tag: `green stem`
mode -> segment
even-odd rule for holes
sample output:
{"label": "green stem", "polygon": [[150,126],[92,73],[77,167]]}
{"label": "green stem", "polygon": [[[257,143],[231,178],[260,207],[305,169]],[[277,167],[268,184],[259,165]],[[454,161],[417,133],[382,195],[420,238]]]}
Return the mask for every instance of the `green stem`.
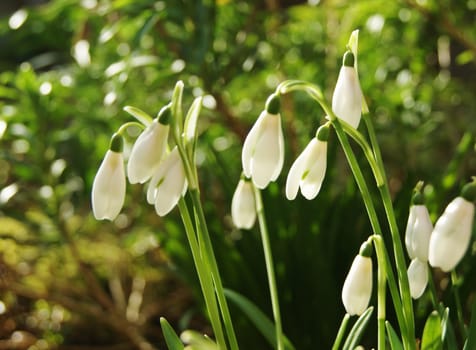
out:
{"label": "green stem", "polygon": [[[398,275],[400,283],[400,294],[398,293],[392,268],[387,269],[389,286],[402,335],[404,345],[406,350],[414,350],[416,347],[414,335],[414,325],[412,307],[412,301],[410,295],[403,252],[393,209],[384,175],[380,152],[377,144],[376,153],[379,159],[376,159],[369,153],[365,143],[361,142],[362,138],[357,137],[356,140],[363,149],[369,163],[372,168],[377,184],[383,184],[379,188],[390,225],[397,264]],[[362,196],[374,233],[381,234],[381,230],[376,212],[368,188],[353,151],[348,141],[347,136],[342,126],[340,121],[326,102],[320,89],[316,86],[307,82],[290,80],[283,82],[278,86],[277,91],[283,94],[292,91],[304,91],[319,103],[331,121],[335,129]],[[357,131],[350,134],[352,136],[358,135]],[[387,259],[388,266],[391,266],[387,255]],[[408,315],[408,310],[411,310],[411,315]],[[376,137],[370,138],[376,141]],[[402,308],[401,300],[404,303]]]}
{"label": "green stem", "polygon": [[200,194],[198,188],[189,190],[191,196],[193,205],[196,212],[198,222],[197,225],[197,232],[199,236],[199,242],[201,242],[200,247],[203,257],[207,259],[215,287],[215,291],[217,296],[229,342],[232,350],[238,350],[238,345],[231,318],[227,302],[225,297],[224,290],[217,264],[206,221],[200,199]]}
{"label": "green stem", "polygon": [[331,350],[338,350],[341,343],[342,343],[347,327],[350,316],[348,313],[346,313],[342,321],[337,334],[333,345]]}
{"label": "green stem", "polygon": [[385,332],[386,310],[385,306],[386,304],[386,286],[387,266],[385,248],[383,240],[381,236],[377,235],[373,235],[372,238],[375,248],[377,256],[378,264],[378,312],[377,316],[378,324],[378,350],[385,350]]}
{"label": "green stem", "polygon": [[466,339],[468,335],[467,333],[467,329],[464,322],[462,307],[461,303],[461,299],[459,295],[459,291],[458,278],[455,270],[454,269],[451,273],[452,289],[452,293],[454,294],[456,310],[457,312],[458,323],[463,340],[464,339]]}
{"label": "green stem", "polygon": [[[378,187],[384,206],[388,223],[389,224],[393,247],[396,267],[403,307],[403,311],[407,325],[410,339],[414,339],[415,335],[414,323],[413,304],[411,296],[403,247],[394,211],[387,179],[385,177],[385,172],[383,162],[381,155],[380,148],[372,121],[367,113],[363,117],[369,136],[376,161],[378,165],[384,181],[382,185]],[[416,344],[412,344],[412,348],[415,348]]]}
{"label": "green stem", "polygon": [[226,343],[225,339],[219,314],[217,302],[215,296],[215,292],[213,288],[213,283],[208,272],[207,264],[202,259],[193,223],[187,206],[184,199],[180,198],[178,205],[184,226],[194,261],[207,308],[218,345],[220,349],[226,349]]}
{"label": "green stem", "polygon": [[284,348],[282,334],[282,329],[280,312],[279,301],[276,282],[273,261],[272,252],[270,244],[269,237],[261,194],[260,190],[253,186],[255,194],[256,206],[257,214],[263,247],[264,254],[269,287],[271,297],[272,307],[275,324],[276,337],[278,350],[283,350]]}

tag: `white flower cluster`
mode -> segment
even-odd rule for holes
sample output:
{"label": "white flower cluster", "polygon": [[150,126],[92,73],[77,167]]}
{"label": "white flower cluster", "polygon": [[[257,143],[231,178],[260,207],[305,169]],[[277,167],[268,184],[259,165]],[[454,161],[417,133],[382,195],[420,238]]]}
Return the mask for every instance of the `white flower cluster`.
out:
{"label": "white flower cluster", "polygon": [[464,256],[469,245],[474,217],[474,205],[471,201],[459,196],[448,205],[433,227],[427,207],[418,198],[416,203],[411,205],[405,235],[405,242],[408,254],[412,260],[407,271],[410,287],[411,296],[416,299],[422,295],[427,285],[429,276],[428,261],[432,267],[437,267],[446,272],[452,271]]}
{"label": "white flower cluster", "polygon": [[[279,111],[279,94],[272,94],[268,99],[265,110],[261,113],[245,139],[242,152],[242,163],[245,180],[240,181],[233,197],[232,210],[233,223],[239,228],[250,229],[253,225],[255,216],[250,213],[255,210],[254,203],[252,185],[261,190],[266,188],[270,182],[275,181],[281,173],[284,162],[284,139],[281,118]],[[286,184],[286,197],[290,200],[294,200],[299,190],[306,199],[311,200],[317,196],[323,182],[327,165],[327,142],[329,130],[329,124],[327,123],[318,129],[315,136],[304,149],[292,165],[288,174]],[[344,56],[343,64],[338,77],[332,100],[332,108],[337,117],[357,129],[360,121],[363,97],[355,68],[354,55],[349,50]],[[252,183],[247,183],[246,179],[250,179]],[[243,205],[246,201],[250,206]],[[243,200],[239,196],[244,196]]]}
{"label": "white flower cluster", "polygon": [[[156,211],[159,216],[164,216],[174,208],[188,187],[182,161],[176,146],[168,153],[167,149],[169,132],[170,106],[166,106],[159,113],[158,117],[152,121],[139,136],[133,145],[127,165],[127,178],[131,184],[144,183],[150,180],[147,192],[147,203],[154,205]],[[114,220],[120,212],[124,204],[126,188],[126,178],[122,148],[122,136],[115,134],[112,139],[110,148],[107,152],[94,179],[92,190],[92,207],[95,218],[99,220],[105,219]]]}

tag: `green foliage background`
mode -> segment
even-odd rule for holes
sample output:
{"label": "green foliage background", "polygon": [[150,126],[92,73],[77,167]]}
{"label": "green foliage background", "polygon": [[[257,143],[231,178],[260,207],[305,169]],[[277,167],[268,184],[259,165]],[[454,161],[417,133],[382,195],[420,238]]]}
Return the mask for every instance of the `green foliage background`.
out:
{"label": "green foliage background", "polygon": [[[425,181],[430,210],[434,220],[476,170],[475,143],[476,121],[476,1],[308,1],[271,0],[251,1],[56,0],[21,8],[27,16],[23,23],[14,21],[18,8],[5,8],[0,23],[0,303],[0,348],[42,349],[46,347],[75,348],[94,346],[140,347],[146,342],[164,348],[158,318],[164,315],[178,331],[189,328],[209,331],[195,272],[178,213],[160,219],[146,203],[142,187],[129,185],[124,210],[115,222],[96,222],[90,212],[91,183],[113,132],[130,118],[121,107],[133,104],[153,115],[169,100],[176,80],[184,80],[186,104],[203,93],[206,107],[201,118],[198,156],[203,201],[225,286],[245,295],[271,316],[262,248],[257,229],[241,232],[231,226],[230,200],[241,173],[240,147],[247,132],[277,84],[284,79],[301,79],[317,83],[330,99],[347,41],[353,29],[360,29],[359,74],[382,147],[400,227],[404,230],[411,191],[418,180]],[[284,97],[282,114],[285,121],[286,157],[284,174],[264,194],[279,287],[284,331],[298,349],[330,348],[344,311],[339,297],[343,280],[361,242],[372,232],[357,189],[335,137],[331,137],[326,180],[316,201],[287,201],[283,193],[287,170],[325,117],[318,106],[301,93]],[[467,321],[476,286],[476,247],[473,243],[458,270],[463,313]],[[238,309],[231,310],[242,349],[264,349],[268,346]],[[427,295],[416,302],[417,334],[420,338],[424,321],[431,310]],[[441,297],[452,307],[448,276],[435,271]],[[81,39],[89,43],[89,61],[75,60],[74,47]],[[370,331],[364,345],[376,346]],[[130,134],[129,148],[137,135]]]}

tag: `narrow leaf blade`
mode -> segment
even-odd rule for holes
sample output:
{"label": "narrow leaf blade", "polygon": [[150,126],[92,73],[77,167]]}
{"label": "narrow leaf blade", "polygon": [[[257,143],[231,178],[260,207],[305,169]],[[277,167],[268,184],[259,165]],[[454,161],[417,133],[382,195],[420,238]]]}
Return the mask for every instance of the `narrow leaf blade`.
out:
{"label": "narrow leaf blade", "polygon": [[[255,305],[248,299],[238,293],[228,289],[225,289],[225,296],[242,310],[245,314],[261,333],[270,344],[276,349],[276,338],[275,327],[272,321]],[[294,350],[294,347],[288,338],[283,335],[284,346],[286,350]]]}
{"label": "narrow leaf blade", "polygon": [[438,315],[437,311],[433,311],[429,316],[425,324],[423,332],[422,341],[422,345],[421,350],[442,350],[442,329],[440,316]]}
{"label": "narrow leaf blade", "polygon": [[181,341],[178,335],[177,335],[172,327],[165,318],[161,317],[160,322],[162,330],[167,346],[169,350],[183,350],[184,346]]}
{"label": "narrow leaf blade", "polygon": [[404,349],[399,337],[394,329],[388,321],[387,320],[385,324],[386,326],[387,334],[391,349],[392,350],[402,350]]}
{"label": "narrow leaf blade", "polygon": [[122,109],[125,111],[135,118],[140,122],[146,126],[150,125],[152,122],[153,118],[150,116],[145,112],[138,108],[131,106],[126,106]]}
{"label": "narrow leaf blade", "polygon": [[358,319],[355,323],[348,336],[343,346],[343,350],[353,350],[358,344],[367,326],[372,314],[374,307],[369,307]]}

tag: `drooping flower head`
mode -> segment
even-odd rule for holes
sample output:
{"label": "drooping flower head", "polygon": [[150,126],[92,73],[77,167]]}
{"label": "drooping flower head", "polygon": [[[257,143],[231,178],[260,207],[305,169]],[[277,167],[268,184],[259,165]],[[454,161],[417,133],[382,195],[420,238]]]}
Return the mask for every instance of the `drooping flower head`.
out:
{"label": "drooping flower head", "polygon": [[251,229],[255,222],[257,216],[255,198],[253,189],[253,185],[249,179],[242,177],[239,182],[233,196],[232,201],[231,211],[232,217],[233,222],[236,227],[242,229]]}
{"label": "drooping flower head", "polygon": [[107,219],[113,221],[120,212],[124,203],[125,198],[126,186],[124,163],[122,151],[123,151],[123,140],[121,135],[114,134],[111,140],[110,147],[105,156],[94,179],[92,189],[92,207],[95,218],[99,220]]}
{"label": "drooping flower head", "polygon": [[428,252],[431,233],[433,231],[433,227],[428,210],[424,203],[422,194],[417,189],[412,199],[412,204],[410,207],[409,215],[406,228],[405,237],[405,243],[410,259],[418,258],[421,262],[428,262]]}
{"label": "drooping flower head", "polygon": [[359,254],[354,259],[349,272],[345,280],[342,291],[342,300],[347,313],[350,315],[361,315],[368,307],[372,291],[372,262],[371,258],[372,252],[372,246],[369,242],[365,242],[361,247]]}
{"label": "drooping flower head", "polygon": [[470,242],[475,208],[474,201],[476,193],[476,183],[472,182],[464,187],[460,196],[451,201],[437,221],[430,239],[429,254],[429,263],[434,267],[438,267],[447,272],[453,270],[463,257],[466,252]]}
{"label": "drooping flower head", "polygon": [[127,167],[127,176],[131,184],[140,183],[144,183],[150,179],[163,157],[166,150],[169,131],[169,124],[171,113],[170,106],[165,106],[159,113],[158,117],[140,134],[133,146],[129,159]]}
{"label": "drooping flower head", "polygon": [[351,51],[347,51],[344,55],[343,64],[340,70],[332,99],[332,109],[337,117],[351,125],[352,127],[357,128],[361,119],[362,103],[363,96],[355,67],[355,59],[354,55]]}
{"label": "drooping flower head", "polygon": [[175,207],[179,200],[184,194],[187,188],[187,183],[186,176],[182,161],[177,146],[172,150],[159,165],[149,184],[147,194],[147,200],[149,204],[154,204],[156,212],[159,216],[163,216],[167,214]]}
{"label": "drooping flower head", "polygon": [[315,198],[319,192],[325,175],[327,163],[327,143],[329,131],[329,124],[327,123],[317,130],[316,135],[309,143],[293,164],[288,174],[286,185],[286,197],[290,200],[295,199],[299,189],[304,197],[309,200]]}
{"label": "drooping flower head", "polygon": [[247,136],[244,143],[242,153],[242,161],[243,171],[246,177],[251,178],[254,185],[260,189],[264,189],[271,181],[275,181],[281,172],[284,161],[284,139],[279,111],[279,96],[274,94],[269,97],[264,111],[260,115]]}

